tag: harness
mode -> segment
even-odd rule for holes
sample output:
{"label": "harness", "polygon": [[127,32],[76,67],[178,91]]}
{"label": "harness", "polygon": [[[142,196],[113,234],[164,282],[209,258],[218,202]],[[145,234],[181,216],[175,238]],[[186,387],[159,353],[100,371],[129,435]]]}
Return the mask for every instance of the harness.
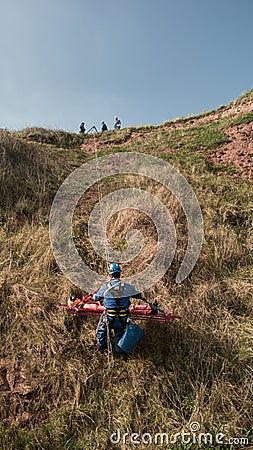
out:
{"label": "harness", "polygon": [[116,302],[116,307],[114,308],[106,309],[106,314],[114,320],[117,316],[120,319],[124,318],[128,316],[128,308],[121,308],[120,305],[121,295],[123,294],[124,290],[124,285],[125,284],[120,281],[111,286],[108,282],[107,289],[104,294],[105,297],[106,293],[110,292],[114,298]]}

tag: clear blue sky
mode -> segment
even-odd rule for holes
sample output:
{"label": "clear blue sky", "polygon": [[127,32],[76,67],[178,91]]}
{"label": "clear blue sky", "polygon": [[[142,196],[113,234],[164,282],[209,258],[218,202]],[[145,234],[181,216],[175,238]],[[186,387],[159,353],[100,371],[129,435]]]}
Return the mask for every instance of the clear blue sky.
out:
{"label": "clear blue sky", "polygon": [[71,0],[0,0],[0,41],[1,59],[0,82],[0,127],[12,130],[35,126],[78,132],[80,122],[85,121],[87,129],[93,125],[100,129],[102,119],[112,128],[115,114],[121,118],[123,126],[157,125],[177,117],[200,113],[228,103],[253,87],[253,59],[252,55],[253,41],[253,0]]}

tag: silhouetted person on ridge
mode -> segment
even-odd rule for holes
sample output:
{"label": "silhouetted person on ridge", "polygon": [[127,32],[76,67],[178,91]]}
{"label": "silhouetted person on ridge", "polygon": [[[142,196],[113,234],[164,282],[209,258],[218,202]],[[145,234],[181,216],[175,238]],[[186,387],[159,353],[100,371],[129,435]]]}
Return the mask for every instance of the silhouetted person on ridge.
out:
{"label": "silhouetted person on ridge", "polygon": [[101,125],[102,123],[102,126],[101,130],[104,131],[108,130],[108,128],[104,121],[102,121]]}
{"label": "silhouetted person on ridge", "polygon": [[80,124],[79,133],[81,133],[81,134],[85,133],[85,125],[84,127],[85,123],[83,122]]}

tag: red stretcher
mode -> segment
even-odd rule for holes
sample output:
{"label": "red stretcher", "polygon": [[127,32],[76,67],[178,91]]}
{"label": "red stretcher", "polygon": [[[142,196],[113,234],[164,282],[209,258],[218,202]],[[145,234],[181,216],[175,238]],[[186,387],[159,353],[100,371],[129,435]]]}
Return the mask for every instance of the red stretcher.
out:
{"label": "red stretcher", "polygon": [[[89,316],[93,317],[100,316],[105,310],[104,306],[99,302],[95,301],[91,295],[85,295],[82,299],[78,298],[72,298],[68,303],[68,305],[57,305],[57,308],[65,310],[67,314],[75,316]],[[145,320],[157,322],[166,323],[170,322],[170,320],[175,318],[179,319],[182,317],[174,315],[168,311],[162,311],[155,305],[149,304],[143,304],[133,305],[132,303],[128,309],[129,313],[129,317],[134,320]]]}

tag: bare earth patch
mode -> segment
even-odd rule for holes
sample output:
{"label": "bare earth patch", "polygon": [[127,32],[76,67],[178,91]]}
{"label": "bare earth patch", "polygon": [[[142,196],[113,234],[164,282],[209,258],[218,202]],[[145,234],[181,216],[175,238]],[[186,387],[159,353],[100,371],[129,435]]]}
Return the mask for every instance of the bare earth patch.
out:
{"label": "bare earth patch", "polygon": [[252,181],[253,177],[253,123],[252,123],[238,125],[230,128],[226,132],[229,141],[221,146],[212,153],[210,153],[205,159],[216,166],[224,165],[228,165],[232,167],[236,170],[236,173],[232,174],[233,177],[240,177]]}

